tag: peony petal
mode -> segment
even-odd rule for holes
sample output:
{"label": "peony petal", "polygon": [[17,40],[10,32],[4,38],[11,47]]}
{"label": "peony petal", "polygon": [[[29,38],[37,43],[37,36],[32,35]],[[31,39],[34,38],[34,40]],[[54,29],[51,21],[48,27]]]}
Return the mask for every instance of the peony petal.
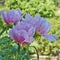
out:
{"label": "peony petal", "polygon": [[59,37],[57,35],[53,34],[48,34],[43,36],[45,37],[45,38],[50,41],[54,41]]}
{"label": "peony petal", "polygon": [[32,20],[32,16],[28,13],[26,13],[26,17],[25,20],[30,21]]}
{"label": "peony petal", "polygon": [[7,14],[10,21],[15,23],[16,22],[19,20],[19,15],[18,11],[14,10],[9,10]]}
{"label": "peony petal", "polygon": [[26,14],[26,17],[24,21],[33,25],[34,26],[35,26],[37,22],[38,22],[40,18],[39,14],[36,14],[34,18],[29,14]]}
{"label": "peony petal", "polygon": [[40,19],[41,18],[39,14],[36,14],[34,18],[33,19],[33,20],[36,24]]}
{"label": "peony petal", "polygon": [[9,32],[10,37],[14,40],[14,32],[15,31],[11,30]]}
{"label": "peony petal", "polygon": [[40,18],[39,14],[36,14],[32,20],[29,22],[34,26],[35,28],[35,26],[38,22],[40,19]]}
{"label": "peony petal", "polygon": [[23,41],[28,44],[29,44],[33,42],[34,40],[34,38],[33,37],[29,37],[29,38]]}
{"label": "peony petal", "polygon": [[10,37],[14,40],[18,40],[18,36],[17,38],[18,35],[16,34],[14,26],[13,26],[12,30],[9,31],[9,33]]}
{"label": "peony petal", "polygon": [[45,34],[49,32],[50,28],[50,24],[46,19],[45,21],[42,17],[39,23],[38,21],[37,27],[37,31],[41,34]]}
{"label": "peony petal", "polygon": [[33,27],[31,27],[28,32],[29,36],[34,36],[35,32],[35,28]]}
{"label": "peony petal", "polygon": [[3,11],[0,13],[2,13],[2,17],[4,21],[8,24],[9,24],[8,17],[7,18],[7,13]]}
{"label": "peony petal", "polygon": [[41,29],[41,34],[45,34],[49,32],[50,28],[50,23],[46,21],[44,24],[43,23],[40,29]]}
{"label": "peony petal", "polygon": [[28,32],[31,27],[32,29],[32,25],[26,22],[21,22],[19,23],[14,27],[19,30],[23,29],[27,31]]}

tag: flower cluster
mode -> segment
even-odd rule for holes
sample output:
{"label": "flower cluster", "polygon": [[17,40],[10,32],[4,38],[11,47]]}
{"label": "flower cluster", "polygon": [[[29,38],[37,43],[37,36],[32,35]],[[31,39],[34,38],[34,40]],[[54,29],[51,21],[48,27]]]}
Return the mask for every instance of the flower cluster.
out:
{"label": "flower cluster", "polygon": [[53,41],[57,39],[57,35],[53,34],[48,34],[49,30],[50,30],[50,26],[51,26],[49,22],[44,18],[40,17],[39,13],[38,15],[37,13],[33,18],[30,14],[26,13],[26,17],[24,18],[21,12],[17,10],[9,10],[8,13],[7,13],[3,11],[2,10],[2,14],[3,20],[7,23],[5,24],[9,24],[8,25],[12,23],[16,25],[13,25],[13,26],[9,33],[10,37],[17,42],[22,44],[26,43],[24,44],[29,44],[33,42],[34,41],[34,37],[33,37],[36,31],[41,35],[43,36],[48,40]]}

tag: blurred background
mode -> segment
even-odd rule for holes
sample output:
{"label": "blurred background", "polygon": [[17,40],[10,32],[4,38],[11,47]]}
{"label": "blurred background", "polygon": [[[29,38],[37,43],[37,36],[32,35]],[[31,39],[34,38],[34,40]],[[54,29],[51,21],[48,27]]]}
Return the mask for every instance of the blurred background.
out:
{"label": "blurred background", "polygon": [[[39,13],[41,17],[43,17],[47,19],[51,24],[51,29],[49,33],[51,33],[60,35],[60,0],[0,0],[0,11],[3,10],[7,11],[11,9],[18,9],[23,13],[27,12],[31,14],[33,16],[37,13]],[[43,37],[38,35],[37,33],[34,37],[35,37],[35,40],[31,45],[35,46],[38,50],[40,55],[49,56],[55,56],[60,55],[60,36],[56,41],[52,42],[51,42],[47,40]],[[8,44],[8,43],[11,45],[11,42],[8,42],[4,43],[3,41],[2,43],[4,44],[1,44],[1,42],[0,42],[1,46],[0,44],[0,51],[1,51],[0,54],[4,55],[4,54],[8,49],[7,50],[5,49],[3,52],[3,48],[6,48],[7,46]],[[4,26],[3,20],[2,22],[1,17],[0,18],[0,28],[2,31],[2,27]],[[32,48],[30,48],[30,54],[34,54],[35,52],[36,51]],[[4,37],[5,39],[6,35],[2,34],[4,35],[2,37]],[[1,38],[1,41],[4,39]],[[7,44],[7,45],[5,44],[7,43]],[[2,46],[4,47],[1,47]]]}

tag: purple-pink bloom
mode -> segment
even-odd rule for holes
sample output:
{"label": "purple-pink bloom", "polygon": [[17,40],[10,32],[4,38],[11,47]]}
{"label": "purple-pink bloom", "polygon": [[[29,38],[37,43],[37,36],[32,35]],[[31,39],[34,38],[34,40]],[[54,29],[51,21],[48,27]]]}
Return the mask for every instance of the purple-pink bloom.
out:
{"label": "purple-pink bloom", "polygon": [[44,34],[46,35],[42,35],[48,40],[53,41],[57,39],[58,37],[58,35],[54,34]]}
{"label": "purple-pink bloom", "polygon": [[10,23],[16,24],[18,22],[22,19],[22,15],[20,11],[18,10],[16,10],[12,9],[14,10],[10,10],[6,13],[5,11],[2,11],[2,16],[3,20],[7,23],[5,24],[12,24]]}
{"label": "purple-pink bloom", "polygon": [[12,39],[19,43],[23,44],[24,43],[29,44],[33,42],[34,40],[33,35],[34,37],[35,32],[35,29],[31,24],[23,22],[21,22],[19,23],[14,26],[13,27],[10,31],[9,34]]}
{"label": "purple-pink bloom", "polygon": [[30,14],[26,13],[26,18],[22,21],[24,21],[31,24],[35,27],[36,27],[36,25],[40,19],[41,17],[40,18],[39,14],[36,14],[33,18]]}
{"label": "purple-pink bloom", "polygon": [[36,28],[38,32],[38,33],[42,35],[48,40],[53,41],[57,39],[59,37],[57,35],[53,34],[48,34],[48,33],[50,30],[50,26],[51,26],[49,22],[43,18],[41,18],[40,23],[39,21]]}
{"label": "purple-pink bloom", "polygon": [[57,39],[57,35],[53,34],[49,34],[47,33],[51,30],[50,29],[51,24],[44,18],[40,17],[39,13],[38,15],[37,13],[33,18],[30,14],[26,14],[26,17],[24,21],[31,24],[35,27],[37,32],[42,35],[48,40],[53,41]]}

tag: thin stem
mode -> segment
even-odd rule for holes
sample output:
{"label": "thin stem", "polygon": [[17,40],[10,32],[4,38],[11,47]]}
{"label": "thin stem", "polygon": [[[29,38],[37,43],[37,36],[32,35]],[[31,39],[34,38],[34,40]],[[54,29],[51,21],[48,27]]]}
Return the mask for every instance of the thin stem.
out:
{"label": "thin stem", "polygon": [[23,60],[26,56],[27,58],[26,59],[30,60],[29,52],[28,49],[29,51],[28,47],[29,49],[28,45],[27,47],[25,47],[24,46],[23,51],[25,51],[24,55],[22,55],[21,60]]}
{"label": "thin stem", "polygon": [[0,32],[0,36],[3,34],[6,29],[6,27],[3,27],[2,31]]}
{"label": "thin stem", "polygon": [[37,50],[35,46],[29,46],[32,47],[36,50],[37,58],[37,60],[39,60],[39,55]]}
{"label": "thin stem", "polygon": [[3,27],[2,31],[0,32],[0,36],[6,31],[10,28],[12,28],[12,25],[5,25],[7,26]]}
{"label": "thin stem", "polygon": [[18,42],[18,55],[20,52],[20,44]]}
{"label": "thin stem", "polygon": [[29,46],[28,44],[26,52],[28,57],[28,60],[30,60],[29,50]]}

